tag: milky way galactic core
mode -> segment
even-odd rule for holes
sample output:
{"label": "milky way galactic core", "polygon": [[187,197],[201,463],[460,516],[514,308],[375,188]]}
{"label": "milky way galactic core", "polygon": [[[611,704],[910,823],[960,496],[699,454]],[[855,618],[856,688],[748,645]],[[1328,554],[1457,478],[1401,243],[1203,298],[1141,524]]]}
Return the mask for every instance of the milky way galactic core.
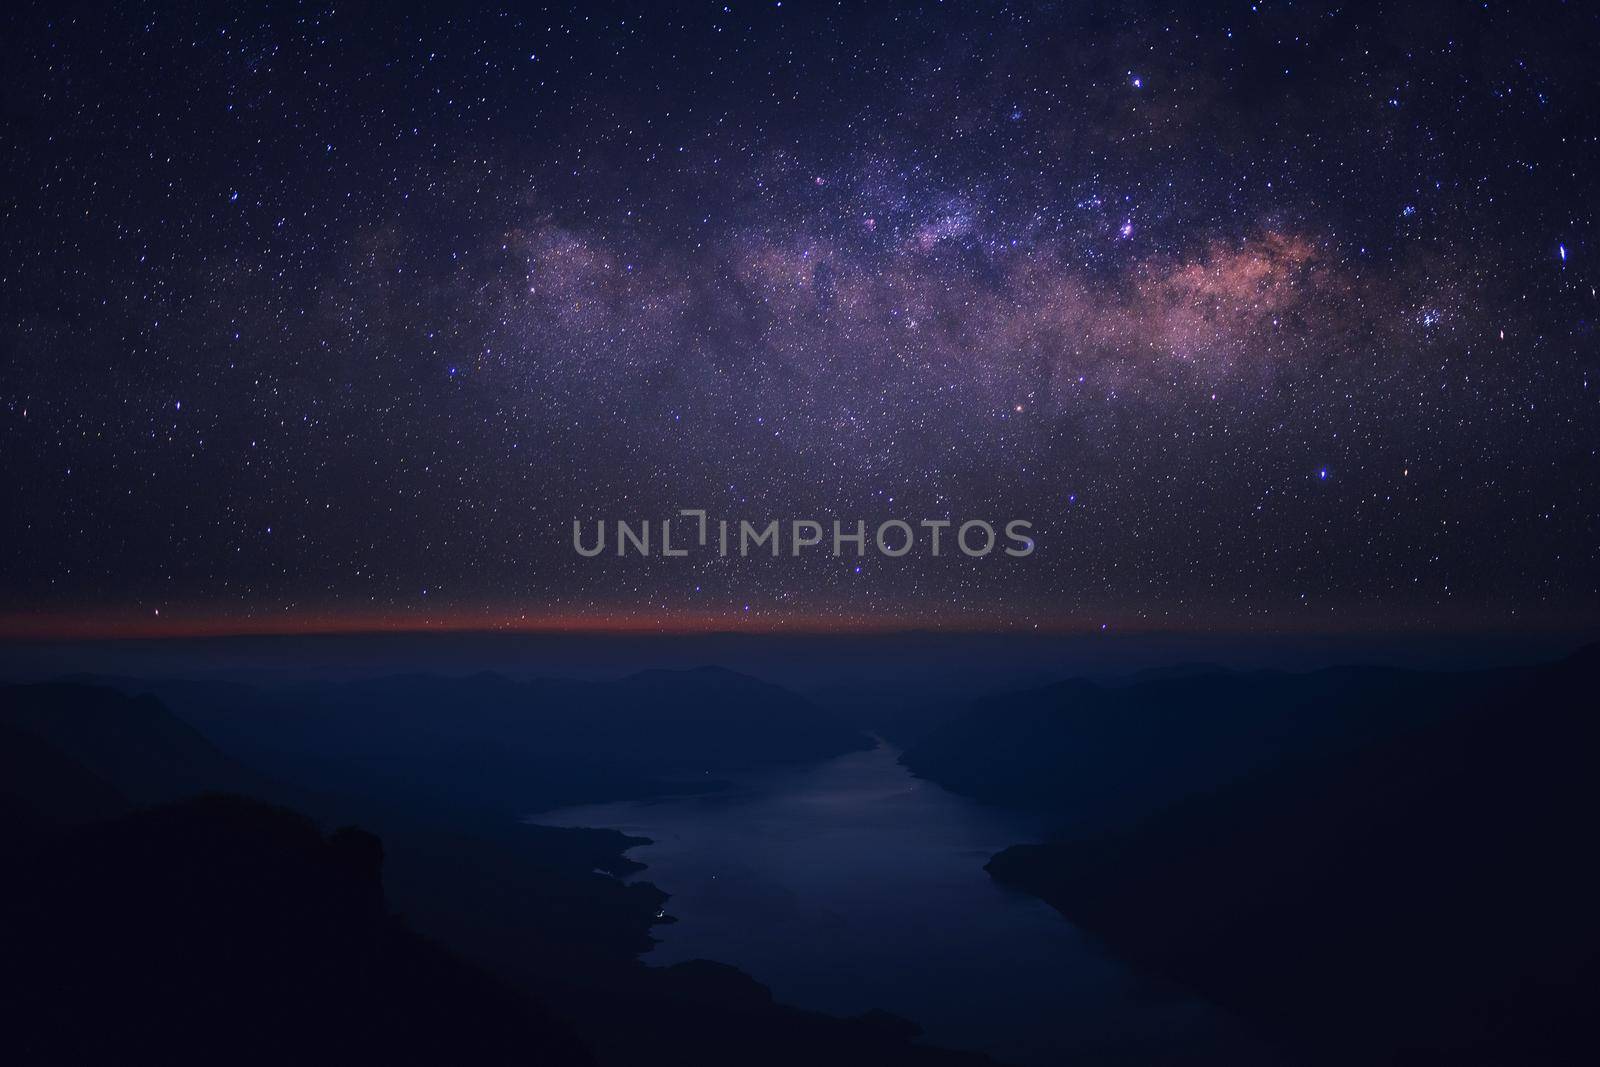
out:
{"label": "milky way galactic core", "polygon": [[[701,628],[850,624],[1115,628],[1530,626],[1591,621],[1600,602],[1600,390],[1596,390],[1596,8],[1580,4],[575,4],[499,12],[236,5],[69,14],[27,3],[7,9],[0,245],[0,459],[5,481],[4,627],[15,632],[558,624]],[[731,519],[951,520],[1027,518],[1030,557],[832,552],[587,558],[572,550],[571,522],[669,517],[688,504]]]}

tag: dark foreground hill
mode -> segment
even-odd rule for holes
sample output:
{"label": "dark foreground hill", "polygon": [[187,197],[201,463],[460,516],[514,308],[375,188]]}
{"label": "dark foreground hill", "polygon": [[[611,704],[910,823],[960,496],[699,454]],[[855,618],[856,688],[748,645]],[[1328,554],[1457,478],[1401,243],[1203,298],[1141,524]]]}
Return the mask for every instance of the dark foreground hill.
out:
{"label": "dark foreground hill", "polygon": [[994,857],[989,868],[995,879],[1041,896],[1138,966],[1187,985],[1333,1063],[1548,1064],[1591,1061],[1596,1050],[1592,1008],[1600,991],[1600,869],[1592,862],[1593,819],[1600,806],[1600,724],[1593,695],[1600,678],[1600,653],[1592,648],[1558,665],[1440,679],[1452,706],[1441,716],[1384,702],[1405,725],[1360,743],[1298,754],[1228,785],[1201,792],[1131,829],[1079,840],[1013,847]]}
{"label": "dark foreground hill", "polygon": [[571,1026],[555,1020],[529,997],[412,933],[385,907],[381,879],[382,847],[376,837],[354,829],[325,836],[302,815],[238,798],[213,795],[52,834],[20,854],[1,891],[0,964],[8,1022],[3,1031],[7,1062],[22,1064],[149,1063],[390,1063],[583,1064],[593,1062]]}
{"label": "dark foreground hill", "polygon": [[[244,794],[316,813],[331,824],[358,823],[384,836],[389,896],[421,927],[475,953],[508,959],[565,960],[568,967],[630,960],[651,945],[650,931],[666,896],[648,884],[625,885],[600,872],[624,873],[638,868],[621,853],[639,840],[608,830],[561,829],[526,825],[513,810],[444,808],[419,785],[417,798],[372,791],[358,774],[342,779],[334,762],[325,776],[292,785],[257,773],[217,747],[149,694],[127,695],[105,687],[68,683],[0,687],[0,823],[18,838],[66,824],[127,814],[141,806],[174,801],[209,792]],[[454,770],[470,789],[471,767]]]}

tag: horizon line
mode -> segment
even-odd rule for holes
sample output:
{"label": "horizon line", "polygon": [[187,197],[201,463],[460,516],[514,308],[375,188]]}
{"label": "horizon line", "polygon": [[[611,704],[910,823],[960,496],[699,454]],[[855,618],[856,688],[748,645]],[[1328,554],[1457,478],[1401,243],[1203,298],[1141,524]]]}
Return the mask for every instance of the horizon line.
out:
{"label": "horizon line", "polygon": [[1197,619],[1099,618],[1016,619],[979,611],[942,619],[933,616],[796,614],[780,617],[682,613],[641,614],[622,611],[547,613],[472,611],[423,616],[394,613],[309,612],[268,617],[188,613],[140,616],[125,612],[12,613],[0,616],[0,642],[142,641],[277,637],[394,636],[434,634],[621,637],[800,636],[884,636],[924,634],[1018,636],[1285,636],[1558,634],[1569,631],[1600,632],[1600,617],[1526,617],[1503,613],[1475,618],[1455,612],[1448,619],[1400,618],[1393,613],[1362,617],[1287,620],[1281,617],[1203,621]]}

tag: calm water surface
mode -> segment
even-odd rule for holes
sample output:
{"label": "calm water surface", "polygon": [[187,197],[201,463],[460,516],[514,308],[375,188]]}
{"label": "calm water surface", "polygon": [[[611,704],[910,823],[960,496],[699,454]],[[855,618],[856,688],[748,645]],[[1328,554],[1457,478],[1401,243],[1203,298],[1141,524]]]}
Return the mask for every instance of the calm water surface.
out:
{"label": "calm water surface", "polygon": [[781,1002],[848,1016],[878,1007],[918,1022],[931,1043],[984,1050],[1021,1063],[1189,1063],[1255,1060],[1254,1051],[1219,1013],[1188,998],[1144,985],[1041,901],[997,887],[982,869],[988,857],[1006,845],[1039,838],[1043,826],[1026,816],[978,805],[909,775],[888,745],[819,764],[744,778],[733,789],[706,796],[594,805],[543,813],[530,820],[549,825],[613,828],[653,839],[629,854],[649,867],[638,876],[672,894],[667,909],[679,922],[655,928],[660,942],[646,960],[663,965],[701,957],[733,964],[769,986]]}

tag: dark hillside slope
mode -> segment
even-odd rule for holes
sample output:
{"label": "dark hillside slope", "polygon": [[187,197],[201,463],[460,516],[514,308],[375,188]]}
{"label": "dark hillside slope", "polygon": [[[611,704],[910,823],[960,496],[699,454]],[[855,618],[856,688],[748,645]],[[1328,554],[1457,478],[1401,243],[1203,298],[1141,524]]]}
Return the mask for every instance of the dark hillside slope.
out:
{"label": "dark hillside slope", "polygon": [[574,1034],[517,991],[412,934],[386,911],[380,877],[382,847],[372,835],[349,829],[325,837],[303,816],[238,798],[214,795],[64,832],[40,842],[3,889],[4,918],[0,920],[0,998],[9,1017],[0,1032],[7,1062],[22,1064],[140,1063],[337,1064],[365,1062],[577,1065],[592,1062]]}
{"label": "dark hillside slope", "polygon": [[1094,827],[1139,817],[1195,792],[1210,789],[1283,760],[1305,754],[1348,751],[1387,736],[1428,726],[1464,703],[1494,693],[1513,695],[1534,673],[1524,668],[1480,672],[1432,673],[1373,667],[1342,667],[1305,674],[1201,672],[1110,687],[1080,680],[989,698],[908,749],[902,760],[914,773],[977,799],[1056,814],[1064,827]]}
{"label": "dark hillside slope", "polygon": [[464,677],[397,675],[352,682],[253,687],[222,683],[117,681],[120,688],[151,691],[223,749],[301,788],[382,795],[397,803],[475,808],[522,814],[568,804],[703,787],[719,773],[762,765],[807,762],[870,746],[870,739],[790,691],[735,672],[704,668],[682,671],[650,671],[614,681],[518,680],[488,673]]}
{"label": "dark hillside slope", "polygon": [[168,711],[159,700],[147,695],[128,695],[109,687],[71,683],[0,686],[0,728],[30,735],[88,774],[111,785],[132,803],[145,804],[176,800],[207,791],[261,792],[266,784],[259,775],[222,753],[195,729]]}
{"label": "dark hillside slope", "polygon": [[1015,847],[996,855],[989,868],[995,879],[1041,896],[1120,954],[1149,970],[1180,981],[1340,1063],[1557,1063],[1585,1061],[1596,1051],[1591,1011],[1600,987],[1600,870],[1592,861],[1593,819],[1600,806],[1600,722],[1592,695],[1600,681],[1600,651],[1590,649],[1562,663],[1521,673],[1521,686],[1486,685],[1446,719],[1354,750],[1306,757],[1211,793],[1190,798],[1133,830],[1095,840]]}

